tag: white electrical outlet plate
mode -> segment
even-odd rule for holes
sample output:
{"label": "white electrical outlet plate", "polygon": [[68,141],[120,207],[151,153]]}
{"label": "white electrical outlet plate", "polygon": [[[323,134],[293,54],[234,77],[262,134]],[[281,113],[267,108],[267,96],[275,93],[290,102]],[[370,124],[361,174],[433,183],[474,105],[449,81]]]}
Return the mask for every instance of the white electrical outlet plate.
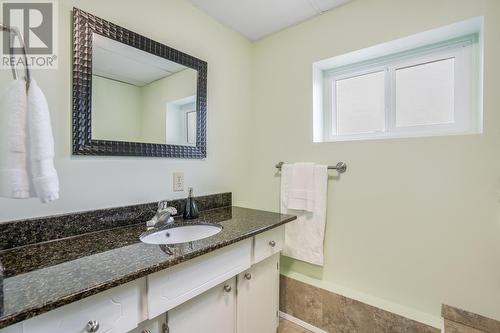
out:
{"label": "white electrical outlet plate", "polygon": [[177,192],[182,191],[184,191],[184,173],[182,172],[174,172],[173,175],[173,191]]}

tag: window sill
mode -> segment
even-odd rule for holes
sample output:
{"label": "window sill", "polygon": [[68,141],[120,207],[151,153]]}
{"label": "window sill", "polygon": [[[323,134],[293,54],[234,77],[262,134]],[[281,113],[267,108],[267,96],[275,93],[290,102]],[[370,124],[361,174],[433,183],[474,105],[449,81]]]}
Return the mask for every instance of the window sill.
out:
{"label": "window sill", "polygon": [[447,132],[419,133],[373,133],[361,135],[338,136],[330,138],[326,138],[321,141],[316,141],[313,143],[329,143],[336,142],[359,141],[364,141],[396,139],[402,139],[425,138],[439,137],[450,136],[461,136],[480,135],[484,132],[481,130],[472,130],[470,131],[453,131]]}

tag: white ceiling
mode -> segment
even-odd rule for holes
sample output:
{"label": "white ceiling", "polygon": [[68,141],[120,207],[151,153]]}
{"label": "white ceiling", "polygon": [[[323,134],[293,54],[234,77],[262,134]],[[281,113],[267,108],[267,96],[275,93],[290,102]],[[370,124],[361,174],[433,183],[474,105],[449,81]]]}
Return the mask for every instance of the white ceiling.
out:
{"label": "white ceiling", "polygon": [[188,68],[179,64],[135,48],[94,33],[93,37],[92,74],[141,87],[155,81],[171,75]]}
{"label": "white ceiling", "polygon": [[249,39],[254,41],[275,32],[315,16],[353,0],[189,0],[195,5],[222,23],[238,31]]}

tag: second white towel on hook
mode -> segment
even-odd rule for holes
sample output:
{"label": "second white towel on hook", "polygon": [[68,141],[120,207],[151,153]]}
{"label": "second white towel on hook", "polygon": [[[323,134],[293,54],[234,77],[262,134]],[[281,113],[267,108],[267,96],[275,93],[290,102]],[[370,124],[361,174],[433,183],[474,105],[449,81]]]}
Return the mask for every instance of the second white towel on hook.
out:
{"label": "second white towel on hook", "polygon": [[13,80],[7,87],[5,91],[0,98],[0,196],[3,197],[21,199],[30,197],[30,181],[28,171],[27,122],[27,106],[26,83],[24,80]]}
{"label": "second white towel on hook", "polygon": [[58,175],[54,165],[54,142],[48,105],[45,96],[34,79],[31,79],[28,92],[26,89],[26,80],[15,80],[7,88],[6,92],[0,100],[0,196],[9,198],[20,199],[39,198],[42,203],[47,203],[59,199],[59,184]]}
{"label": "second white towel on hook", "polygon": [[298,219],[285,225],[285,243],[283,251],[283,255],[307,262],[317,265],[323,266],[324,258],[324,241],[326,222],[328,167],[325,165],[317,165],[313,163],[297,163],[293,164],[283,164],[281,171],[281,197],[280,204],[282,213],[297,215]]}
{"label": "second white towel on hook", "polygon": [[57,172],[54,165],[55,152],[53,135],[48,104],[45,96],[35,80],[31,78],[29,90],[27,94],[28,106],[28,126],[30,154],[29,157],[29,166],[32,185],[32,190],[35,196],[39,198],[42,203],[46,203],[54,201],[59,198],[59,181]]}

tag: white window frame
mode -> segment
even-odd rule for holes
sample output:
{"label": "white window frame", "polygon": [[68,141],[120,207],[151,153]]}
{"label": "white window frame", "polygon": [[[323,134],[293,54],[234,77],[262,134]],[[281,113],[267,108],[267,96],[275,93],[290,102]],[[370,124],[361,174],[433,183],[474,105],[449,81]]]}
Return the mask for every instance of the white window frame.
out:
{"label": "white window frame", "polygon": [[[460,42],[472,42],[470,85],[470,99],[469,103],[459,103],[458,105],[470,104],[469,125],[464,131],[447,129],[443,126],[442,130],[435,128],[425,128],[421,127],[395,131],[389,133],[383,132],[367,135],[366,139],[378,139],[404,137],[473,134],[479,134],[483,132],[483,91],[484,69],[484,17],[478,16],[437,28],[365,48],[317,61],[312,64],[312,114],[313,134],[312,141],[317,143],[324,142],[364,139],[365,137],[332,136],[331,131],[327,125],[331,116],[324,110],[328,110],[332,101],[327,97],[328,92],[328,83],[325,79],[325,75],[353,73],[357,70],[361,71],[378,66],[385,67],[389,62],[395,66],[406,65],[405,61],[409,61],[413,58],[429,56],[440,51],[452,50]],[[395,107],[391,95],[386,97],[391,99],[391,108]],[[458,95],[464,95],[459,91],[454,92]]]}
{"label": "white window frame", "polygon": [[[474,58],[477,36],[471,35],[457,41],[449,41],[443,45],[429,47],[422,50],[412,50],[399,55],[392,55],[371,61],[350,65],[340,68],[329,70],[323,72],[323,107],[323,125],[324,141],[340,141],[372,139],[431,136],[457,134],[470,134],[477,126],[477,120],[473,111],[475,96],[472,83],[475,82],[474,67]],[[454,122],[447,124],[419,125],[404,127],[396,127],[396,70],[447,59],[454,59],[454,79],[455,83],[454,96]],[[352,134],[337,134],[336,91],[336,82],[342,80],[378,72],[385,72],[385,130]]]}

